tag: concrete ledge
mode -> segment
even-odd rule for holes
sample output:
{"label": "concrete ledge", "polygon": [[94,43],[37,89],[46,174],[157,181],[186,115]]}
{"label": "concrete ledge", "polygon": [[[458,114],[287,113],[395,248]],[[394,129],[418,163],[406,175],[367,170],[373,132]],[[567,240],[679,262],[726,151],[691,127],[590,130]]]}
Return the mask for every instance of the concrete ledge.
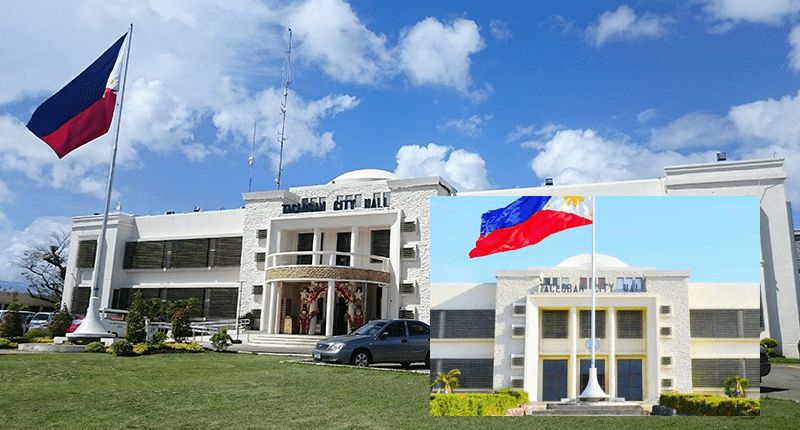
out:
{"label": "concrete ledge", "polygon": [[18,345],[18,349],[21,351],[31,352],[52,353],[81,352],[85,352],[85,345],[69,345],[45,343],[26,343]]}

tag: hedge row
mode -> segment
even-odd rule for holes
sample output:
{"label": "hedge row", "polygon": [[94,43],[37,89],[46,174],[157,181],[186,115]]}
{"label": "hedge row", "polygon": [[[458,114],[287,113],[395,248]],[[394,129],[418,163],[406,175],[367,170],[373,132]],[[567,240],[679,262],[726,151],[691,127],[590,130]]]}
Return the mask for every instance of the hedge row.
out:
{"label": "hedge row", "polygon": [[132,344],[126,341],[120,341],[115,343],[105,352],[118,356],[136,356],[163,353],[187,352],[196,353],[205,351],[203,347],[196,343],[142,343]]}
{"label": "hedge row", "polygon": [[760,402],[758,399],[742,398],[729,398],[716,395],[694,394],[666,393],[660,395],[660,404],[675,409],[677,414],[707,416],[760,416]]}
{"label": "hedge row", "polygon": [[491,394],[486,393],[454,394],[430,394],[430,416],[474,416],[505,415],[507,409],[516,408],[521,404],[528,404],[528,393],[523,391],[519,391],[507,389],[497,391]]}

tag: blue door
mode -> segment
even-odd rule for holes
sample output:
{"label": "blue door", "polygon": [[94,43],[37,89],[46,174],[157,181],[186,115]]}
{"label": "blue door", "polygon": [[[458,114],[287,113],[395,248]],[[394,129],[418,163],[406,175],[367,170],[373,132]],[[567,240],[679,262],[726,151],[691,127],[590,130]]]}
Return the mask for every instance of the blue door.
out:
{"label": "blue door", "polygon": [[559,401],[563,398],[567,398],[567,359],[561,360],[543,360],[543,401]]}
{"label": "blue door", "polygon": [[[578,393],[582,393],[585,389],[588,383],[591,365],[591,359],[580,359],[580,385],[578,388]],[[597,378],[601,388],[605,393],[605,364],[603,359],[595,359],[595,366],[597,369]]]}
{"label": "blue door", "polygon": [[617,396],[629,401],[641,401],[643,389],[642,386],[642,359],[619,359],[617,362],[617,373],[618,377],[617,386]]}

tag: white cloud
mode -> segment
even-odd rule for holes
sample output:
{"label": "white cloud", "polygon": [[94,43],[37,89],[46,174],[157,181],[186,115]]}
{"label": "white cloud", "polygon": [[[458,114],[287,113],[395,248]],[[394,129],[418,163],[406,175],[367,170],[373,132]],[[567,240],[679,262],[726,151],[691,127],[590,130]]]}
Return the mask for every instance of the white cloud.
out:
{"label": "white cloud", "polygon": [[492,19],[490,22],[490,31],[493,36],[499,41],[507,40],[512,37],[512,32],[508,23],[497,19]]}
{"label": "white cloud", "polygon": [[664,127],[650,129],[650,136],[649,147],[655,150],[665,150],[692,147],[718,148],[723,145],[729,143],[738,137],[737,132],[732,123],[726,118],[702,112],[692,112],[681,117]]}
{"label": "white cloud", "polygon": [[437,145],[430,142],[426,147],[415,145],[407,145],[400,148],[396,156],[398,166],[394,173],[402,177],[418,177],[441,176],[451,184],[459,191],[476,191],[490,189],[485,162],[479,154],[460,149],[453,151],[453,147]]}
{"label": "white cloud", "polygon": [[648,122],[654,118],[656,117],[657,113],[655,109],[650,108],[643,111],[638,114],[637,115],[637,121],[642,124]]}
{"label": "white cloud", "polygon": [[492,115],[482,115],[484,116],[474,115],[468,118],[463,118],[456,120],[447,121],[444,125],[440,126],[440,130],[453,129],[462,134],[469,137],[478,137],[482,132],[486,122],[492,119]]}
{"label": "white cloud", "polygon": [[796,96],[785,96],[778,100],[770,99],[734,106],[728,111],[728,116],[742,136],[752,139],[754,138],[793,149],[800,149],[800,104],[800,90]]}
{"label": "white cloud", "polygon": [[[729,21],[745,21],[757,23],[776,24],[780,23],[784,18],[797,13],[800,11],[800,1],[794,0],[764,0],[760,1],[746,0],[703,0],[706,4],[704,9],[714,20]],[[717,28],[715,32],[723,32],[733,27],[729,22],[725,27]]]}
{"label": "white cloud", "polygon": [[663,166],[708,162],[714,157],[714,152],[698,153],[685,155],[672,151],[654,151],[631,142],[625,137],[614,139],[603,138],[592,129],[582,130],[559,130],[553,138],[543,143],[542,149],[531,162],[532,171],[540,178],[551,177],[559,184],[593,183],[658,177],[663,176]]}
{"label": "white cloud", "polygon": [[667,26],[676,21],[671,17],[660,17],[649,12],[638,18],[633,9],[626,5],[622,5],[614,12],[607,11],[600,15],[595,23],[590,24],[586,31],[589,38],[598,48],[608,41],[613,39],[630,40],[646,38],[660,38],[666,34]]}
{"label": "white cloud", "polygon": [[386,44],[386,37],[368,30],[360,21],[350,5],[341,0],[308,0],[288,8],[287,19],[299,41],[297,52],[299,57],[308,61],[321,63],[325,72],[334,79],[344,82],[354,82],[362,84],[374,84],[393,72],[394,61]]}
{"label": "white cloud", "polygon": [[479,33],[477,24],[471,20],[459,19],[448,25],[443,24],[434,18],[430,17],[402,31],[399,49],[400,66],[416,85],[436,85],[455,89],[464,94],[471,94],[481,97],[481,93],[471,89],[472,83],[470,75],[471,55],[482,50],[485,44]]}
{"label": "white cloud", "polygon": [[788,56],[789,64],[792,69],[796,71],[800,71],[800,25],[796,25],[791,31],[788,38],[791,50]]}
{"label": "white cloud", "polygon": [[25,251],[35,244],[47,243],[49,234],[58,231],[69,231],[71,226],[71,219],[64,217],[41,217],[34,220],[24,230],[14,230],[4,214],[0,211],[0,241],[3,245],[0,249],[0,280],[11,281],[23,281],[20,269],[11,263],[22,257]]}

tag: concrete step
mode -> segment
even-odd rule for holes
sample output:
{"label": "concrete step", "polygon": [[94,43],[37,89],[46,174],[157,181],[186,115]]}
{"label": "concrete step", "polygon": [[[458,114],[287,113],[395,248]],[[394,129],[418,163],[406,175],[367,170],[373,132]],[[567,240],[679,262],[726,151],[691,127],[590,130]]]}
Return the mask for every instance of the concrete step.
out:
{"label": "concrete step", "polygon": [[257,335],[251,334],[248,339],[247,344],[259,346],[275,346],[279,347],[296,346],[308,347],[313,349],[317,342],[326,338],[325,336],[307,335]]}
{"label": "concrete step", "polygon": [[557,404],[548,404],[546,410],[541,410],[531,411],[530,414],[536,416],[639,416],[643,415],[643,409],[641,405],[625,403],[626,404],[602,403],[598,404],[594,403],[561,403]]}

